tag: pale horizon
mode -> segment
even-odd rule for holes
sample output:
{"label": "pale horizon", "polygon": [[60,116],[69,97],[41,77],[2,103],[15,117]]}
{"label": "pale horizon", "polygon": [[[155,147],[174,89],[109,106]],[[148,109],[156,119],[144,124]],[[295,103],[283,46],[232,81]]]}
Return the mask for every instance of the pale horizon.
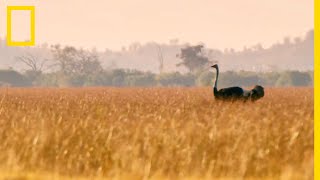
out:
{"label": "pale horizon", "polygon": [[[6,32],[6,5],[36,5],[36,46],[44,43],[70,45],[78,47],[91,48],[95,47],[99,50],[109,49],[118,50],[135,42],[145,43],[150,42],[167,43],[173,39],[179,39],[181,43],[204,43],[207,47],[220,49],[229,48],[240,50],[245,46],[249,47],[261,43],[264,47],[268,47],[274,43],[282,41],[284,37],[303,37],[310,30],[314,28],[314,2],[310,0],[305,1],[293,0],[284,0],[256,1],[252,0],[236,1],[227,1],[191,0],[187,2],[179,0],[172,1],[168,0],[159,1],[141,0],[131,1],[127,0],[111,1],[94,0],[90,2],[86,0],[76,0],[65,1],[61,0],[37,1],[29,1],[25,3],[2,1],[0,3],[0,37],[4,39]],[[20,29],[16,33],[24,34],[23,27],[27,25],[22,22],[21,27],[16,23],[14,28]]]}

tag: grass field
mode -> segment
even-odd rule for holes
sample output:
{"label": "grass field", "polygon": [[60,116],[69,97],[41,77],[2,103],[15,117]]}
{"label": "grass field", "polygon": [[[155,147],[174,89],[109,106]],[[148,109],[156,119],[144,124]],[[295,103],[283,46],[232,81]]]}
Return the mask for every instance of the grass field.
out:
{"label": "grass field", "polygon": [[267,88],[263,99],[253,103],[235,103],[214,101],[211,88],[92,88],[76,89],[29,89],[1,88],[0,93],[0,179],[109,179],[240,179],[244,178],[263,179],[313,179],[313,136],[314,132],[313,121],[313,88]]}

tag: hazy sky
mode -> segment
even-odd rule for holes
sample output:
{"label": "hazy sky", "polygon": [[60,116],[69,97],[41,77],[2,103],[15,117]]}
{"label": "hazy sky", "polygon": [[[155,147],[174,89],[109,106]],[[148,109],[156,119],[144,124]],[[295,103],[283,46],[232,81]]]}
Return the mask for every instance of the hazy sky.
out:
{"label": "hazy sky", "polygon": [[[109,48],[117,50],[134,42],[138,41],[144,43],[149,41],[164,42],[178,38],[181,42],[204,43],[209,47],[222,49],[229,48],[242,49],[244,45],[250,46],[259,43],[266,47],[275,42],[280,41],[286,36],[303,36],[306,32],[314,27],[314,8],[313,0],[216,0],[23,0],[18,3],[13,0],[0,0],[0,36],[4,38],[6,31],[6,5],[27,5],[34,4],[36,8],[36,40],[38,44],[46,42],[50,44],[58,43],[86,47],[90,48],[95,46],[99,49]],[[27,28],[26,22],[14,26],[15,33],[23,35]],[[16,15],[14,20],[25,19]]]}

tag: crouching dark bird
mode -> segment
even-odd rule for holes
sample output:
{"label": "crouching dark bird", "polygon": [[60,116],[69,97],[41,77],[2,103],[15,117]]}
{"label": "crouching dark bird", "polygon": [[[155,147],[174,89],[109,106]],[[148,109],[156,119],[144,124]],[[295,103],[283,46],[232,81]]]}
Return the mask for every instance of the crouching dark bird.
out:
{"label": "crouching dark bird", "polygon": [[213,92],[215,99],[222,100],[241,100],[246,101],[248,100],[255,101],[263,97],[264,95],[264,89],[262,86],[258,85],[257,85],[251,90],[244,90],[243,88],[235,86],[236,87],[231,87],[225,88],[218,90],[217,87],[218,80],[219,74],[219,68],[217,64],[210,66],[216,69],[216,77],[215,82],[213,88]]}

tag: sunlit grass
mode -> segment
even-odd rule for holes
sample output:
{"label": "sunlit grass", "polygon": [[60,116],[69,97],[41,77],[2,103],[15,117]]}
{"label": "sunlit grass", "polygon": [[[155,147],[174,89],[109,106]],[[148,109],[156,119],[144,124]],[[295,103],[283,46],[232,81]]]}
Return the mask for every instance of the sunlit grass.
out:
{"label": "sunlit grass", "polygon": [[252,178],[279,179],[313,179],[313,88],[298,88],[266,89],[266,96],[261,100],[255,103],[240,103],[220,102],[214,101],[211,88],[97,88],[75,89],[8,89],[2,88],[0,92],[0,159],[0,177],[15,178],[20,174],[26,179],[39,179],[48,178],[61,179],[75,177],[106,179],[110,178],[121,179],[162,179],[169,178],[173,179]]}

